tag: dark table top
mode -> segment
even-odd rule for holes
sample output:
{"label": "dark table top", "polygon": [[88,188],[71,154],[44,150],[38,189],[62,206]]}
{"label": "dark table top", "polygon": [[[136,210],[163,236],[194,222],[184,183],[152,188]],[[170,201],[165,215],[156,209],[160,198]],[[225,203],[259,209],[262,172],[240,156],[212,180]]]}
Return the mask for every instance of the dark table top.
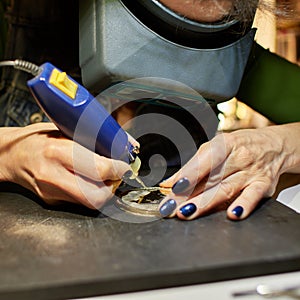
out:
{"label": "dark table top", "polygon": [[177,219],[163,219],[142,223],[123,222],[96,212],[72,205],[67,205],[57,208],[46,207],[30,193],[16,186],[9,184],[0,184],[0,191],[0,299],[62,299],[168,287],[200,283],[300,270],[300,216],[286,207],[272,199],[268,200],[250,217],[242,222],[234,222],[227,219],[225,210],[188,222],[181,221]]}

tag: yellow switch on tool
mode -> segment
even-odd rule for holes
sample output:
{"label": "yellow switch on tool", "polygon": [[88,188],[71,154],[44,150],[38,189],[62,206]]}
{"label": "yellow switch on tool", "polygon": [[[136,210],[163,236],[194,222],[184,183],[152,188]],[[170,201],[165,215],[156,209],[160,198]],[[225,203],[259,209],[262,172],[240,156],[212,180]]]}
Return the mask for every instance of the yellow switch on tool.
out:
{"label": "yellow switch on tool", "polygon": [[63,92],[68,96],[73,99],[75,99],[76,94],[78,86],[77,84],[70,79],[68,77],[66,73],[67,72],[60,72],[59,70],[55,69],[53,69],[51,76],[49,80],[49,83],[53,85]]}

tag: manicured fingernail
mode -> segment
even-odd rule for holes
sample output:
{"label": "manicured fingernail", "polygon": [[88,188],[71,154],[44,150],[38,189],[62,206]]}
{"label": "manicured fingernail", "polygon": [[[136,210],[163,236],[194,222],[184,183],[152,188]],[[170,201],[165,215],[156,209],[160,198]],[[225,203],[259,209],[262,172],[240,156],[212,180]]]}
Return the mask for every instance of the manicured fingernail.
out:
{"label": "manicured fingernail", "polygon": [[161,206],[160,210],[159,210],[161,215],[164,217],[168,216],[175,210],[177,205],[175,200],[171,199],[169,200]]}
{"label": "manicured fingernail", "polygon": [[241,218],[241,214],[242,216],[244,210],[243,207],[239,206],[235,207],[232,211],[233,214],[239,218],[240,216]]}
{"label": "manicured fingernail", "polygon": [[180,208],[180,212],[183,216],[188,217],[195,213],[197,209],[196,205],[192,203],[190,203]]}
{"label": "manicured fingernail", "polygon": [[133,171],[129,170],[127,171],[126,171],[122,177],[124,180],[129,179],[133,176]]}
{"label": "manicured fingernail", "polygon": [[190,184],[189,180],[185,177],[183,178],[182,178],[175,183],[172,188],[172,192],[175,194],[178,194],[183,192],[188,188]]}

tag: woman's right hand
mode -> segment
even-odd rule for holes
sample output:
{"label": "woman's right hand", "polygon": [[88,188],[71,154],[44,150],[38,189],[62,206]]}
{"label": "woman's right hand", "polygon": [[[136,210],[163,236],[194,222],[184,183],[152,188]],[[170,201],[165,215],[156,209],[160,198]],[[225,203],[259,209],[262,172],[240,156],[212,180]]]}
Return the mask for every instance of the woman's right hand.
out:
{"label": "woman's right hand", "polygon": [[0,181],[8,181],[16,183],[34,192],[48,204],[55,204],[61,201],[71,202],[81,204],[93,209],[98,209],[108,200],[113,197],[113,194],[121,182],[121,178],[126,172],[131,170],[129,165],[122,161],[114,160],[98,155],[83,147],[73,141],[62,136],[59,130],[51,123],[39,123],[24,127],[0,128]]}

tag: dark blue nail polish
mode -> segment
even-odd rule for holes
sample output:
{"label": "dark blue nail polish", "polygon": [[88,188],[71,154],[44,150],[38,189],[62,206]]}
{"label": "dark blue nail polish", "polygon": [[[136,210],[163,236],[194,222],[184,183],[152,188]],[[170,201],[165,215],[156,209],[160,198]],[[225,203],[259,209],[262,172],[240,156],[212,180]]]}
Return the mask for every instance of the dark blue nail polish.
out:
{"label": "dark blue nail polish", "polygon": [[172,188],[172,192],[175,194],[178,194],[183,192],[188,188],[190,184],[189,180],[185,177],[183,178],[182,178],[175,183]]}
{"label": "dark blue nail polish", "polygon": [[244,210],[243,207],[239,206],[235,207],[232,211],[232,212],[235,216],[240,217],[242,214]]}
{"label": "dark blue nail polish", "polygon": [[177,205],[175,200],[171,199],[169,200],[161,206],[160,210],[159,210],[161,215],[164,217],[168,216],[175,210]]}
{"label": "dark blue nail polish", "polygon": [[188,217],[195,213],[197,209],[196,205],[192,203],[190,203],[180,208],[180,212],[183,216]]}

